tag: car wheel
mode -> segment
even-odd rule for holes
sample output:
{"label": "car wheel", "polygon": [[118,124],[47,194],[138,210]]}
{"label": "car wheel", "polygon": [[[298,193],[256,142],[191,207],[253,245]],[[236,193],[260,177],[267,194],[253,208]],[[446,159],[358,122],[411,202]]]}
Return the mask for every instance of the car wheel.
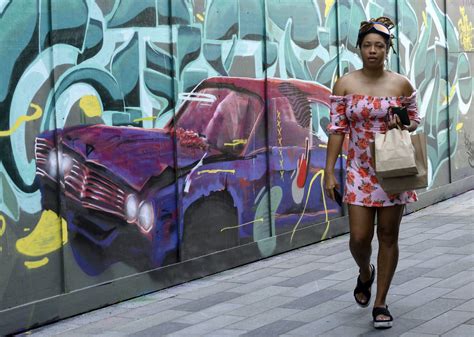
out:
{"label": "car wheel", "polygon": [[237,210],[233,203],[232,197],[226,192],[211,193],[208,197],[200,199],[191,205],[186,211],[184,215],[184,226],[181,247],[181,261],[223,250],[239,245],[238,226]]}

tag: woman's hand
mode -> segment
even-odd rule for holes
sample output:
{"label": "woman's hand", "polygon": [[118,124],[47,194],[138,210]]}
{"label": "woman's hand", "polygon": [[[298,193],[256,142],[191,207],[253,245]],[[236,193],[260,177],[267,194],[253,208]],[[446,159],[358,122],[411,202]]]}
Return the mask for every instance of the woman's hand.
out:
{"label": "woman's hand", "polygon": [[387,126],[389,130],[390,129],[397,128],[397,124],[402,130],[406,128],[405,125],[402,124],[398,115],[394,114],[393,115],[389,115]]}
{"label": "woman's hand", "polygon": [[410,120],[410,125],[403,125],[398,115],[394,114],[395,115],[389,116],[387,124],[388,129],[392,129],[397,127],[397,125],[403,130],[407,130],[410,132],[412,132],[416,130],[418,125],[419,124],[412,120]]}
{"label": "woman's hand", "polygon": [[325,171],[324,180],[324,186],[326,194],[330,199],[335,200],[334,189],[334,188],[339,189],[339,185],[334,174],[334,172],[330,171]]}

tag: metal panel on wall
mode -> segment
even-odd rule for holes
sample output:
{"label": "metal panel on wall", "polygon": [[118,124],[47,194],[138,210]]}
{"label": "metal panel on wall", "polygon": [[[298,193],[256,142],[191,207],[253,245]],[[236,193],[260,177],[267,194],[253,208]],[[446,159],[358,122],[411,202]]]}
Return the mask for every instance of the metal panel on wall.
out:
{"label": "metal panel on wall", "polygon": [[467,1],[463,0],[452,0],[447,7],[447,22],[449,29],[447,29],[448,57],[449,114],[450,126],[449,132],[451,159],[451,181],[456,181],[471,176],[474,171],[474,109],[472,105],[473,100],[474,84],[472,77],[472,69],[474,69],[474,6]]}
{"label": "metal panel on wall", "polygon": [[[206,1],[194,1],[194,13],[191,25],[177,27],[174,39],[178,61],[177,70],[179,108],[176,114],[175,124],[177,153],[180,243],[180,260],[183,261],[270,237],[269,198],[267,187],[267,161],[265,101],[265,82],[264,57],[265,53],[264,0],[242,0],[236,1],[210,0]],[[262,255],[271,255],[276,244],[268,239],[262,248]]]}
{"label": "metal panel on wall", "polygon": [[[60,213],[66,225],[64,255],[65,293],[74,290],[152,269],[177,260],[176,205],[175,197],[174,148],[171,133],[164,128],[173,115],[174,103],[173,64],[170,43],[171,32],[169,22],[172,18],[167,1],[158,6],[155,0],[83,2],[72,1],[52,1],[53,18],[51,36],[55,43],[54,62],[62,64],[64,55],[71,55],[68,70],[56,76],[56,86],[50,109],[56,117],[60,174],[62,207]],[[40,178],[40,186],[48,186],[51,180]],[[49,139],[49,134],[40,134],[38,140]],[[44,201],[52,197],[42,189]],[[66,28],[74,31],[66,33]]]}
{"label": "metal panel on wall", "polygon": [[304,227],[320,224],[319,239],[325,239],[330,226],[330,219],[341,215],[341,210],[336,203],[326,197],[322,188],[327,140],[326,127],[329,121],[329,100],[330,88],[337,73],[337,46],[333,44],[335,31],[330,29],[335,25],[335,4],[330,2],[322,3],[308,0],[288,1],[268,0],[267,5],[266,21],[268,38],[266,63],[268,68],[267,91],[267,102],[270,188],[273,218],[276,234],[289,233],[284,239],[289,241],[284,244],[291,246],[298,237],[298,231]]}
{"label": "metal panel on wall", "polygon": [[[373,19],[383,16],[389,17],[396,24],[397,19],[396,0],[383,1],[379,0],[342,0],[336,2],[338,7],[338,19],[337,23],[339,39],[339,58],[341,75],[346,74],[347,72],[362,68],[362,60],[360,57],[360,50],[356,46],[359,28],[362,21]],[[394,43],[395,55],[391,49],[389,56],[389,60],[386,68],[394,71],[398,71],[398,62],[397,58],[398,52],[398,46],[397,41],[395,38]],[[396,38],[398,33],[395,27],[392,32]]]}
{"label": "metal panel on wall", "polygon": [[[61,248],[64,242],[63,230],[65,223],[58,217],[58,194],[54,194],[51,199],[43,200],[48,203],[48,209],[42,209],[41,205],[42,195],[38,189],[36,174],[58,176],[57,155],[53,153],[49,155],[45,152],[56,144],[54,116],[48,110],[48,102],[53,88],[55,74],[65,71],[67,62],[62,66],[53,64],[53,53],[51,47],[54,42],[47,33],[51,24],[51,10],[47,1],[31,1],[21,0],[2,5],[0,9],[0,42],[2,46],[0,53],[2,79],[0,83],[0,105],[3,113],[0,122],[0,151],[1,155],[0,174],[0,310],[58,295],[63,291],[63,276]],[[35,142],[35,135],[45,130],[52,130],[51,142]],[[30,313],[20,321],[25,327],[29,325]],[[58,182],[54,181],[50,186],[53,191],[58,191]],[[35,149],[43,155],[35,162]],[[42,162],[43,168],[37,168],[36,162]],[[68,55],[63,53],[62,60],[67,59]]]}
{"label": "metal panel on wall", "polygon": [[[409,53],[402,53],[401,64],[406,65],[409,61],[409,68],[405,68],[406,74],[417,90],[419,114],[422,119],[419,130],[424,132],[427,136],[428,169],[429,175],[429,188],[435,187],[449,183],[449,157],[447,109],[446,64],[445,36],[444,29],[445,25],[443,12],[444,8],[443,2],[431,0],[425,2],[402,0],[400,4],[400,15],[409,15],[409,18],[404,19],[404,23],[418,23],[418,34],[406,33],[405,37],[410,36],[416,39],[408,44],[411,49]],[[402,32],[413,30],[413,26],[402,27]],[[406,9],[402,12],[402,7]],[[407,61],[406,56],[410,56]]]}

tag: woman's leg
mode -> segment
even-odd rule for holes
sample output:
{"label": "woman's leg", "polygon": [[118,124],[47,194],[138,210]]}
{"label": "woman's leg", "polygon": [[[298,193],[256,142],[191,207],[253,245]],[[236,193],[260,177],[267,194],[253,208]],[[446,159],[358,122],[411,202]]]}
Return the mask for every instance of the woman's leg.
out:
{"label": "woman's leg", "polygon": [[[387,293],[397,266],[399,253],[398,246],[398,239],[400,223],[403,213],[404,205],[396,205],[394,206],[378,208],[377,215],[377,235],[379,243],[379,249],[377,261],[378,268],[377,279],[377,292],[374,304],[374,307],[384,307],[386,304]],[[381,315],[379,319],[387,319],[389,318]]]}
{"label": "woman's leg", "polygon": [[[371,275],[370,264],[370,259],[372,250],[371,245],[374,233],[374,229],[375,209],[367,207],[355,205],[349,205],[349,213],[350,239],[349,244],[351,253],[353,257],[360,269],[360,278],[363,283],[369,280]],[[362,293],[358,293],[356,296],[360,302],[366,302],[367,298]]]}

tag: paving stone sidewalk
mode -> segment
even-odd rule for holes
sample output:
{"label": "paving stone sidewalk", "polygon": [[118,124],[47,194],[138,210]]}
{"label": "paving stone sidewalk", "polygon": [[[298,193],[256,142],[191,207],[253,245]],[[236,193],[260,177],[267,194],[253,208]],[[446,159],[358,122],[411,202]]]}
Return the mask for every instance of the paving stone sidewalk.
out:
{"label": "paving stone sidewalk", "polygon": [[[444,336],[449,337],[474,336],[474,190],[409,215],[403,218],[400,235],[400,260],[389,294],[388,303],[395,320],[393,329],[381,331],[373,329],[371,323],[371,307],[362,309],[355,304],[352,294],[358,272],[348,249],[348,235],[342,236],[191,282],[88,313],[28,332],[22,335],[45,336],[223,336],[392,336]],[[378,247],[374,237],[374,253]]]}

